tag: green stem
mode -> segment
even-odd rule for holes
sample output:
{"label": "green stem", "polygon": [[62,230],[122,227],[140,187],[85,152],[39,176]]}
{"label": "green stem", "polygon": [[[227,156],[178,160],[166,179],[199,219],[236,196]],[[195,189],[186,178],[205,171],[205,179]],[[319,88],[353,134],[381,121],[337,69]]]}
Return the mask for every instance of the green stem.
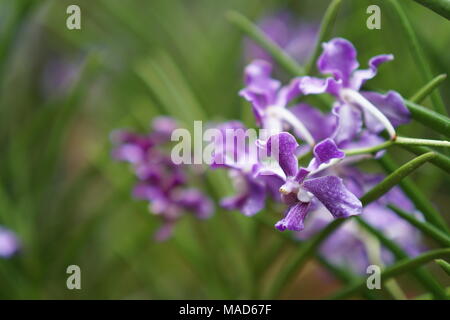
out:
{"label": "green stem", "polygon": [[[399,262],[391,266],[386,268],[381,274],[381,281],[382,283],[386,281],[391,278],[395,277],[411,270],[415,269],[420,266],[427,263],[432,260],[437,258],[446,257],[450,256],[450,247],[445,249],[440,249],[429,251],[412,259],[399,261]],[[358,282],[345,288],[333,296],[332,299],[344,299],[349,297],[362,290],[366,289],[366,279],[364,278]],[[447,298],[444,295],[443,299]]]}
{"label": "green stem", "polygon": [[407,221],[418,229],[432,238],[441,245],[446,247],[450,247],[450,237],[446,234],[431,224],[426,222],[421,221],[415,218],[412,214],[408,213],[393,205],[388,205],[388,207],[394,211],[398,216]]}
{"label": "green stem", "polygon": [[405,103],[411,113],[412,118],[413,118],[417,121],[433,130],[446,136],[446,137],[450,137],[450,118],[419,105],[405,99]]}
{"label": "green stem", "polygon": [[305,68],[305,73],[310,74],[313,68],[315,62],[320,53],[321,47],[322,42],[330,37],[340,6],[342,2],[341,0],[333,0],[328,7],[322,20],[321,24],[320,29],[313,52]]}
{"label": "green stem", "polygon": [[428,96],[441,84],[446,80],[447,76],[446,74],[441,74],[437,76],[424,86],[415,94],[409,99],[412,102],[416,103],[420,103]]}
{"label": "green stem", "polygon": [[408,151],[417,155],[420,155],[429,152],[434,152],[436,153],[436,157],[430,160],[430,164],[431,163],[443,170],[445,173],[449,174],[450,172],[450,158],[441,153],[431,149],[427,147],[423,147],[411,145],[401,145],[402,148]]}
{"label": "green stem", "polygon": [[300,76],[305,74],[303,68],[296,63],[294,59],[289,56],[275,43],[264,35],[264,33],[247,18],[243,15],[235,11],[230,11],[227,13],[227,17],[230,22],[236,26],[251,38],[274,58],[274,60],[290,73],[296,76]]}
{"label": "green stem", "polygon": [[398,136],[395,141],[392,140],[386,141],[378,145],[366,148],[354,149],[344,150],[346,155],[350,156],[362,154],[373,153],[387,148],[394,145],[432,146],[441,147],[450,147],[450,142],[445,140],[440,140],[420,139],[416,138],[402,137]]}
{"label": "green stem", "polygon": [[406,177],[419,167],[437,155],[433,152],[430,152],[417,157],[403,165],[388,176],[381,182],[376,186],[364,195],[361,199],[363,205],[367,205],[368,203],[373,201],[379,198],[386,193],[400,182]]}
{"label": "green stem", "polygon": [[[448,232],[448,229],[444,219],[442,217],[425,195],[422,192],[412,181],[407,178],[400,182],[400,186],[405,193],[415,206],[424,216],[426,220],[443,231]],[[378,160],[380,164],[387,173],[393,173],[396,169],[397,165],[387,154]],[[429,160],[431,161],[437,158],[433,158]]]}
{"label": "green stem", "polygon": [[432,10],[438,14],[449,20],[450,20],[450,1],[448,0],[413,0],[416,2]]}
{"label": "green stem", "polygon": [[[432,74],[417,37],[409,20],[400,3],[396,0],[391,0],[387,2],[392,8],[395,12],[399,20],[408,43],[409,48],[411,53],[414,60],[418,66],[422,78],[428,81],[432,79]],[[434,110],[442,114],[446,114],[445,106],[441,97],[438,92],[434,92],[431,96],[432,101]]]}

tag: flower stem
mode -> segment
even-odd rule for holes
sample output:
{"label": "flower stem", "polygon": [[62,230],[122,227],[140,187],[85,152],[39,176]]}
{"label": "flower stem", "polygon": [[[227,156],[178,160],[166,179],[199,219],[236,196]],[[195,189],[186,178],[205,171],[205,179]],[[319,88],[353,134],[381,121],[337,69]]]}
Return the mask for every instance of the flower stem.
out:
{"label": "flower stem", "polygon": [[342,0],[333,0],[328,7],[322,20],[319,33],[315,45],[313,52],[305,68],[305,73],[310,74],[316,61],[321,49],[322,42],[326,40],[330,35],[336,19],[338,11],[340,7]]}
{"label": "flower stem", "polygon": [[[381,274],[381,281],[384,282],[389,279],[415,269],[420,266],[427,263],[432,260],[437,258],[446,257],[450,257],[450,247],[445,249],[440,249],[429,251],[412,259],[402,260],[395,264],[391,266],[386,268]],[[342,299],[347,298],[362,290],[366,289],[366,278],[363,278],[358,282],[345,288],[333,296],[332,299]],[[445,295],[443,298],[446,299]]]}
{"label": "flower stem", "polygon": [[297,64],[294,59],[289,56],[276,44],[270,39],[266,37],[262,31],[256,26],[246,17],[238,12],[234,11],[230,11],[227,13],[227,17],[230,22],[236,26],[251,38],[259,45],[271,55],[281,66],[287,70],[292,74],[298,76],[304,75],[304,71],[302,67]]}
{"label": "flower stem", "polygon": [[[396,144],[400,145],[421,146],[449,147],[450,147],[450,142],[445,140],[437,140],[423,139],[403,137],[398,136],[395,141],[390,140],[374,146],[372,147],[356,149],[349,149],[344,151],[347,156],[359,155],[360,154],[373,153],[387,148],[391,146]],[[428,151],[432,151],[431,149]]]}

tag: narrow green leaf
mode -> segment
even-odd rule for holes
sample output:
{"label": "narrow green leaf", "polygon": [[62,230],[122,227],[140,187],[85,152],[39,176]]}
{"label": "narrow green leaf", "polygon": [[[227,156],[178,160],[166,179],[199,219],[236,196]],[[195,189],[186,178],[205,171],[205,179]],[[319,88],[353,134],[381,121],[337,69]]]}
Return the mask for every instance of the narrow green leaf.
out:
{"label": "narrow green leaf", "polygon": [[442,259],[436,259],[435,261],[450,277],[450,264],[444,260]]}
{"label": "narrow green leaf", "polygon": [[362,197],[361,200],[364,206],[373,201],[379,198],[386,193],[400,182],[406,177],[419,167],[430,160],[436,156],[436,153],[430,152],[417,157],[403,165],[388,176],[381,182]]}
{"label": "narrow green leaf", "polygon": [[427,97],[441,84],[446,80],[447,76],[446,74],[441,74],[437,76],[424,86],[415,94],[409,99],[412,102],[416,103],[420,103]]}
{"label": "narrow green leaf", "polygon": [[416,2],[432,10],[438,14],[449,20],[450,20],[450,0],[413,0]]}
{"label": "narrow green leaf", "polygon": [[412,214],[408,213],[397,207],[393,205],[387,206],[394,211],[397,215],[407,221],[418,229],[432,238],[441,245],[446,247],[450,247],[450,237],[446,234],[431,224],[426,222],[421,221],[415,218]]}
{"label": "narrow green leaf", "polygon": [[[395,264],[391,266],[386,268],[381,274],[381,282],[384,283],[389,279],[410,271],[415,269],[422,265],[423,265],[436,258],[446,257],[450,257],[450,247],[445,249],[440,249],[429,251],[412,259],[406,259],[402,260]],[[349,297],[362,290],[367,289],[366,284],[366,280],[364,277],[360,282],[356,283],[345,288],[339,292],[332,296],[332,299],[344,299]],[[446,297],[442,298],[445,299]]]}
{"label": "narrow green leaf", "polygon": [[[377,238],[383,246],[387,248],[394,256],[396,260],[408,259],[409,255],[395,242],[387,237],[381,232],[368,223],[360,217],[356,217],[356,221],[367,231]],[[434,296],[441,299],[447,297],[443,289],[440,285],[427,270],[423,269],[412,270],[412,273],[415,277],[422,285],[426,289],[433,293]]]}
{"label": "narrow green leaf", "polygon": [[304,71],[302,67],[297,64],[296,61],[289,56],[276,44],[271,40],[265,36],[263,32],[256,26],[245,16],[235,11],[228,11],[227,16],[228,20],[251,38],[259,45],[271,55],[279,64],[291,74],[295,76],[299,76],[304,75]]}
{"label": "narrow green leaf", "polygon": [[[418,67],[422,77],[425,81],[429,81],[432,79],[432,75],[431,71],[415,33],[411,24],[399,1],[395,0],[389,0],[387,3],[391,6],[393,10],[396,14],[399,20],[406,38],[410,51],[415,62]],[[431,94],[431,98],[433,105],[434,110],[442,114],[447,114],[445,106],[439,92],[435,92]]]}
{"label": "narrow green leaf", "polygon": [[322,20],[318,37],[312,54],[305,68],[305,73],[309,75],[314,66],[316,60],[320,53],[321,47],[322,42],[329,38],[331,34],[340,6],[342,2],[341,0],[333,0],[328,7]]}
{"label": "narrow green leaf", "polygon": [[450,158],[439,152],[427,147],[416,146],[410,145],[398,145],[402,148],[417,155],[426,154],[424,153],[432,152],[436,153],[436,157],[428,161],[443,170],[445,173],[450,174]]}
{"label": "narrow green leaf", "polygon": [[[418,210],[423,213],[426,220],[435,226],[444,231],[448,231],[445,221],[433,205],[417,186],[410,180],[407,178],[400,182],[400,186],[405,193],[413,203]],[[395,162],[387,155],[384,155],[378,162],[388,174],[394,172],[397,166]],[[430,160],[436,159],[435,157]]]}
{"label": "narrow green leaf", "polygon": [[417,121],[431,129],[446,136],[446,137],[450,137],[450,118],[421,106],[414,103],[410,101],[405,100],[406,105],[411,113],[411,116]]}

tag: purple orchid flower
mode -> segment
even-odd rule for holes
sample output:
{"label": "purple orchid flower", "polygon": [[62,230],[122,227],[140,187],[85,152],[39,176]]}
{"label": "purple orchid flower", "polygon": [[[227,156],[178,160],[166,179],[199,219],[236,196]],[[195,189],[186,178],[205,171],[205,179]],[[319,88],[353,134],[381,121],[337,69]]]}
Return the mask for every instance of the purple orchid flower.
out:
{"label": "purple orchid flower", "polygon": [[112,134],[112,139],[116,146],[112,153],[113,157],[118,160],[127,162],[131,164],[134,172],[139,181],[133,190],[133,197],[150,202],[150,211],[161,218],[163,222],[162,226],[156,233],[154,238],[158,241],[163,241],[169,238],[173,231],[175,223],[182,217],[185,212],[190,212],[200,219],[208,218],[212,213],[214,209],[212,201],[200,191],[187,185],[187,168],[182,165],[176,165],[161,147],[170,141],[172,131],[178,127],[177,123],[170,117],[159,117],[153,120],[153,129],[151,133],[145,135],[141,135],[125,131],[117,131]]}
{"label": "purple orchid flower", "polygon": [[301,94],[299,87],[300,79],[293,79],[289,85],[282,87],[279,81],[271,78],[272,67],[270,63],[262,60],[255,60],[245,68],[245,81],[246,87],[238,93],[251,103],[256,120],[257,125],[268,131],[266,137],[286,130],[285,129],[292,128],[299,137],[303,139],[311,146],[315,144],[315,140],[306,127],[287,107],[289,103]]}
{"label": "purple orchid flower", "polygon": [[11,231],[7,229],[0,226],[0,258],[8,258],[12,256],[19,251],[20,247],[20,244],[18,239],[16,235]]}
{"label": "purple orchid flower", "polygon": [[277,223],[276,227],[281,231],[287,230],[300,231],[304,228],[304,221],[311,207],[315,206],[314,202],[322,203],[328,210],[334,218],[343,218],[360,214],[362,210],[362,205],[358,198],[346,188],[341,179],[335,176],[320,176],[319,173],[346,156],[337,147],[331,139],[326,139],[315,146],[313,151],[314,157],[308,168],[299,168],[296,154],[296,150],[299,146],[295,138],[286,131],[269,137],[265,146],[270,154],[277,156],[279,168],[264,167],[259,170],[258,176],[274,176],[283,181],[280,191],[282,195],[282,201],[289,205],[284,218]]}
{"label": "purple orchid flower", "polygon": [[[304,64],[311,54],[319,29],[319,24],[306,22],[296,23],[294,18],[289,12],[283,11],[263,18],[258,24],[261,31],[269,38],[273,41],[287,53],[301,64]],[[251,61],[257,59],[265,60],[272,63],[272,59],[266,51],[250,40],[246,40],[244,48],[246,60]]]}
{"label": "purple orchid flower", "polygon": [[300,90],[303,94],[317,94],[328,93],[337,97],[338,101],[333,108],[333,112],[339,120],[340,125],[334,134],[333,139],[339,144],[354,140],[361,131],[363,123],[370,132],[377,134],[386,128],[392,140],[396,138],[395,126],[407,123],[410,119],[410,113],[404,104],[403,99],[396,91],[390,91],[384,95],[374,92],[361,91],[362,85],[377,74],[378,66],[393,59],[393,55],[378,55],[369,60],[369,69],[358,69],[359,64],[356,59],[356,49],[349,41],[341,38],[336,38],[323,44],[324,51],[319,58],[317,64],[318,70],[323,74],[331,74],[332,76],[325,79],[310,77],[301,77],[299,84]]}

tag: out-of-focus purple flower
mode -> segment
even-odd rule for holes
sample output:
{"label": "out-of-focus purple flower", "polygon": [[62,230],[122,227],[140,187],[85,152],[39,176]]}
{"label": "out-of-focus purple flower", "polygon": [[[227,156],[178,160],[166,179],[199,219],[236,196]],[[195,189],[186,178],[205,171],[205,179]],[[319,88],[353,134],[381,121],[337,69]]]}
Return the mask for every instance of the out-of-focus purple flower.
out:
{"label": "out-of-focus purple flower", "polygon": [[301,77],[299,84],[300,90],[303,94],[315,94],[330,93],[339,99],[332,110],[340,124],[333,137],[337,144],[351,141],[361,132],[363,123],[370,132],[377,134],[386,129],[393,140],[396,136],[394,127],[406,123],[410,120],[410,114],[404,103],[403,98],[396,91],[390,91],[385,94],[381,94],[374,92],[361,91],[362,85],[377,74],[378,66],[393,59],[393,55],[378,55],[369,60],[369,69],[358,69],[359,65],[356,58],[357,54],[353,45],[347,40],[340,38],[336,38],[323,44],[323,52],[317,62],[318,70],[323,74],[331,74],[332,76],[325,79],[310,77]]}
{"label": "out-of-focus purple flower", "polygon": [[11,231],[7,229],[0,226],[0,258],[8,258],[17,253],[20,247],[20,244],[18,239],[16,235]]}
{"label": "out-of-focus purple flower", "polygon": [[267,130],[267,136],[291,129],[293,129],[298,136],[303,139],[311,146],[315,144],[315,140],[304,124],[287,107],[291,101],[300,96],[299,83],[299,78],[293,80],[287,85],[281,88],[281,83],[277,80],[271,78],[272,67],[270,63],[262,60],[255,60],[245,68],[245,81],[246,87],[238,93],[252,104],[252,108],[256,119],[256,123],[263,129]]}
{"label": "out-of-focus purple flower", "polygon": [[[319,27],[319,24],[300,22],[302,23],[297,23],[292,15],[287,12],[281,12],[265,17],[257,24],[264,34],[273,41],[287,53],[301,64],[305,63],[307,59],[311,54],[313,50]],[[267,52],[249,39],[245,41],[245,57],[248,62],[257,59],[261,59],[272,63],[272,59]]]}
{"label": "out-of-focus purple flower", "polygon": [[80,67],[78,62],[70,61],[67,59],[59,57],[53,57],[49,62],[45,63],[43,71],[42,82],[41,81],[43,94],[47,97],[58,96],[65,94],[72,84],[76,78],[79,72]]}
{"label": "out-of-focus purple flower", "polygon": [[216,126],[220,131],[223,138],[215,143],[213,168],[227,168],[237,194],[221,199],[221,206],[229,210],[238,210],[247,216],[252,216],[261,210],[264,206],[267,193],[277,196],[275,192],[266,186],[265,182],[255,178],[255,172],[260,166],[260,161],[255,142],[246,140],[247,131],[244,125],[237,121],[231,121]]}
{"label": "out-of-focus purple flower", "polygon": [[346,188],[341,179],[335,176],[321,176],[320,172],[337,161],[344,158],[344,153],[340,151],[331,139],[326,139],[315,146],[313,151],[314,157],[308,168],[299,168],[296,151],[299,146],[295,138],[286,131],[276,135],[271,136],[264,147],[268,149],[268,154],[276,154],[280,169],[263,167],[258,172],[258,176],[275,176],[282,180],[283,184],[280,188],[283,202],[289,205],[284,218],[277,223],[276,227],[282,231],[286,230],[301,231],[304,227],[304,220],[314,202],[322,203],[328,210],[334,218],[343,218],[360,214],[362,210],[362,205],[358,198]]}
{"label": "out-of-focus purple flower", "polygon": [[187,167],[175,164],[165,152],[164,147],[170,140],[172,131],[178,127],[176,121],[168,117],[160,117],[153,119],[152,130],[149,134],[143,135],[125,131],[115,131],[110,137],[116,146],[111,153],[114,159],[130,163],[136,176],[139,181],[133,189],[133,194],[135,198],[148,201],[150,210],[154,214],[160,216],[163,223],[162,227],[155,233],[155,239],[159,241],[165,240],[171,236],[175,223],[182,217],[185,212],[190,212],[200,219],[208,218],[213,213],[214,209],[212,201],[200,191],[190,187],[187,183]]}
{"label": "out-of-focus purple flower", "polygon": [[[388,250],[380,245],[375,238],[363,232],[356,221],[348,221],[325,240],[320,249],[321,253],[331,262],[342,267],[347,267],[359,274],[365,274],[368,265],[381,263],[388,264],[393,263],[393,256]],[[374,203],[364,207],[361,218],[380,231],[388,238],[400,245],[410,256],[414,256],[425,250],[419,231],[412,226],[406,221],[400,218],[388,208],[386,204],[393,204],[408,212],[414,212],[416,218],[421,219],[421,214],[416,212],[413,205],[397,186]],[[369,174],[363,173],[353,167],[341,166],[340,173],[345,185],[357,195],[361,196],[383,179],[383,175]],[[325,206],[317,206],[314,211],[305,222],[306,227],[305,231],[297,234],[300,239],[306,239],[322,229],[333,220],[328,216]]]}

